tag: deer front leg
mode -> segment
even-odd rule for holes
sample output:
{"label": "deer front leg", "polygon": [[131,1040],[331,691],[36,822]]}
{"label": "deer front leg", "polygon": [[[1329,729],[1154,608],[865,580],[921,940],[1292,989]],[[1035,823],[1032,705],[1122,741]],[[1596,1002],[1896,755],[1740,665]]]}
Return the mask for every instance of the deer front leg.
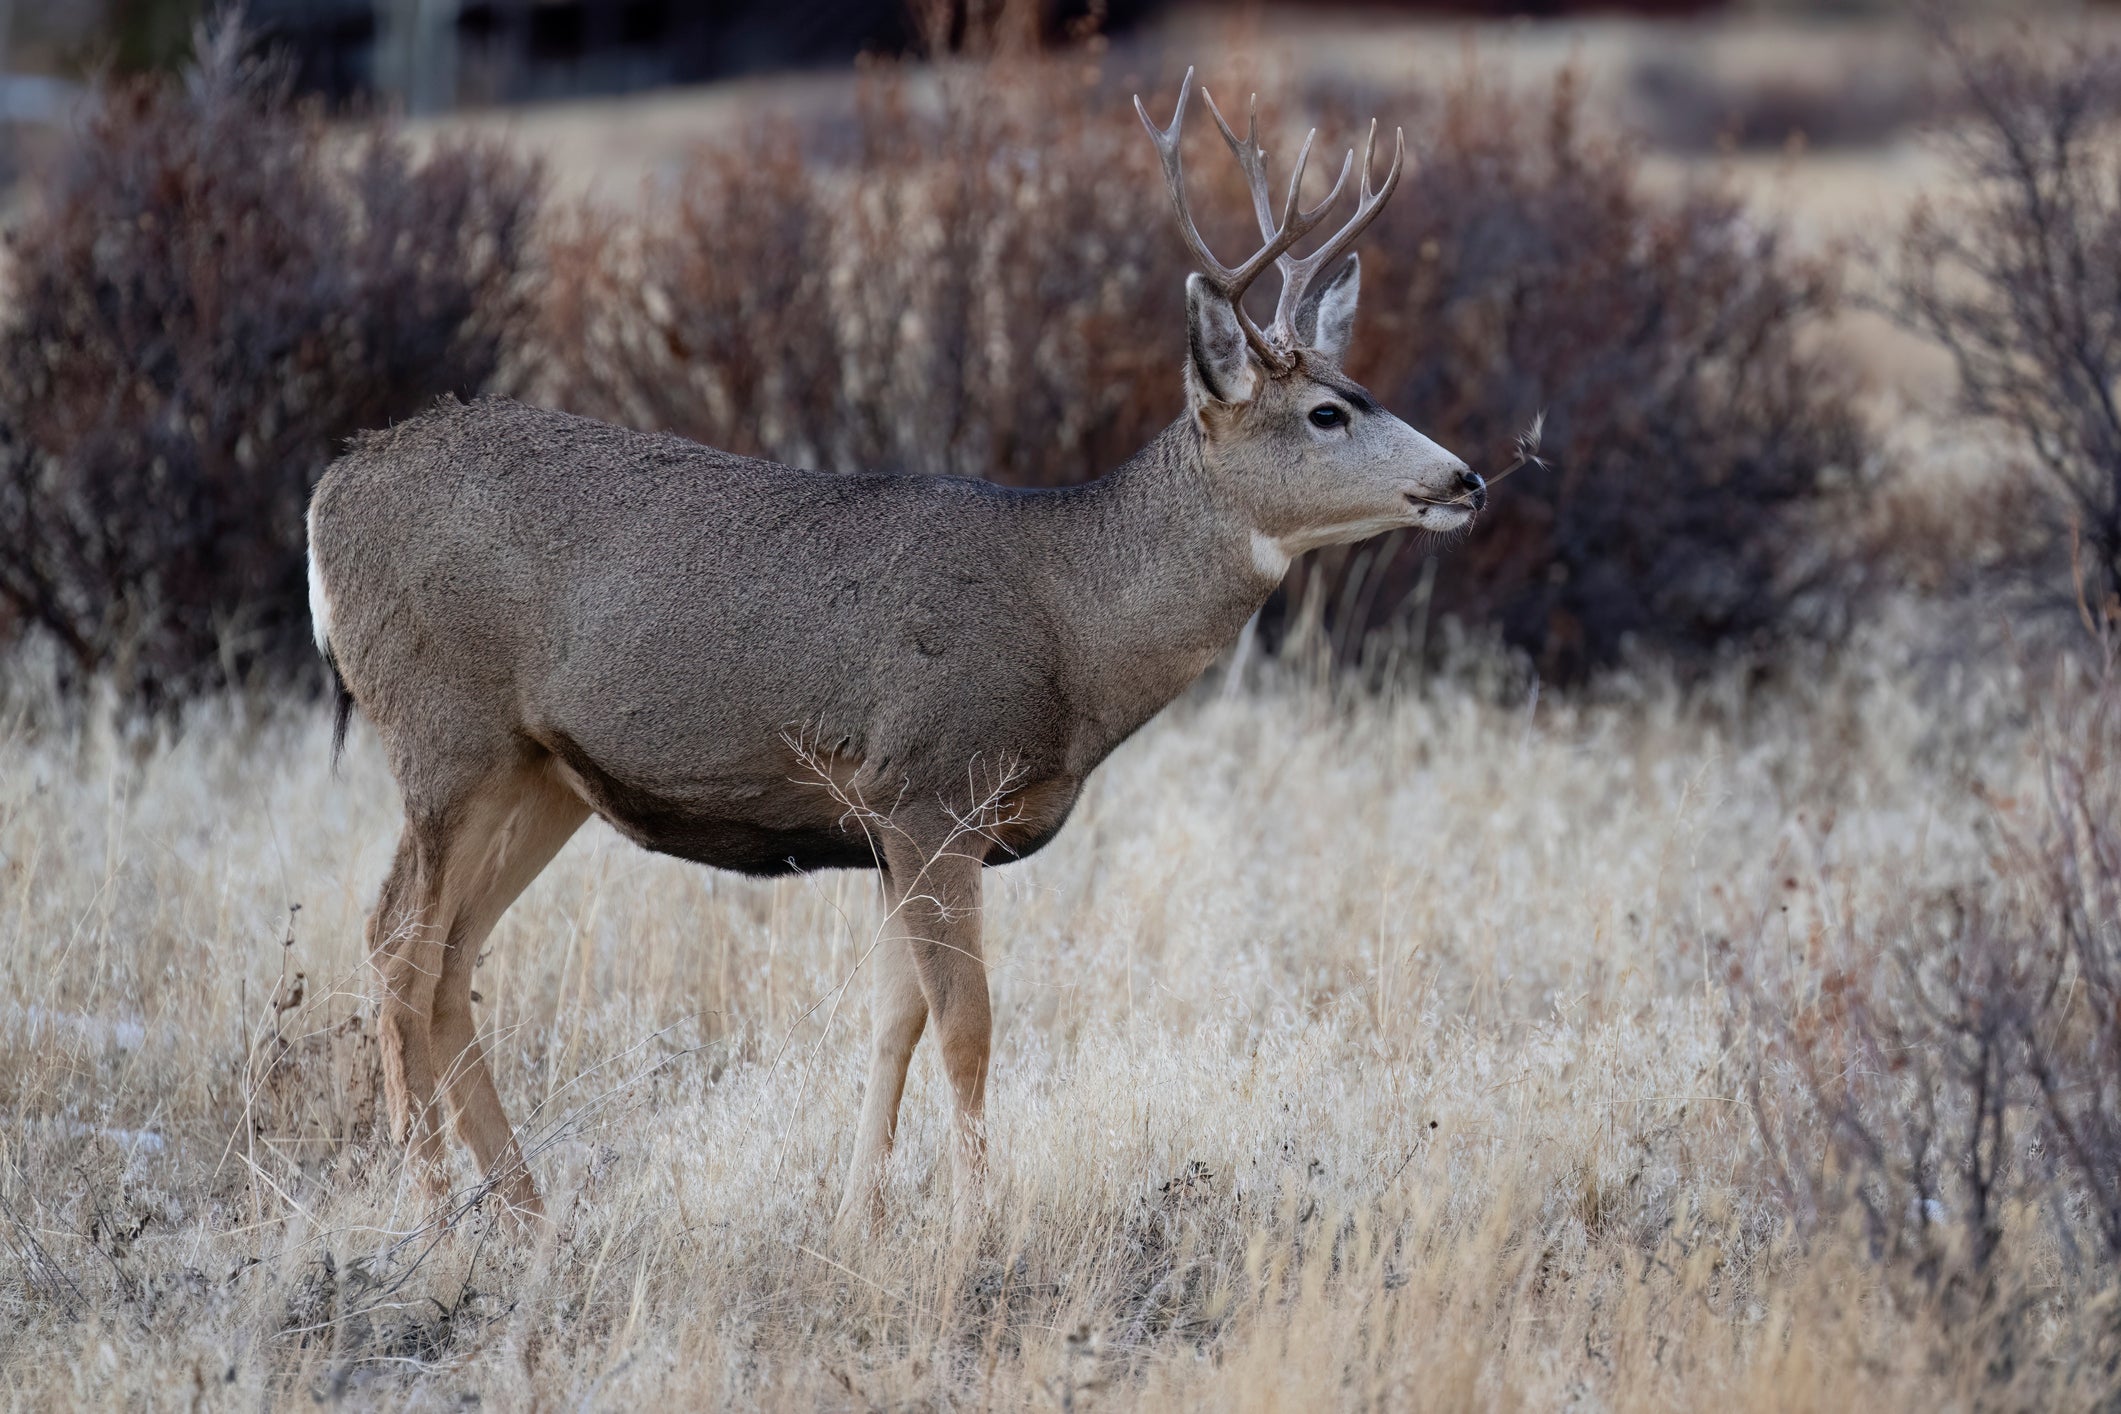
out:
{"label": "deer front leg", "polygon": [[900,929],[900,892],[886,875],[887,920],[869,961],[873,972],[871,1059],[855,1152],[837,1222],[843,1230],[865,1217],[873,1225],[882,1220],[884,1167],[891,1151],[908,1067],[927,1022],[928,1010],[908,942]]}
{"label": "deer front leg", "polygon": [[946,846],[927,854],[914,853],[908,841],[886,845],[886,861],[894,876],[905,878],[899,919],[938,1041],[955,1102],[959,1191],[967,1194],[985,1170],[984,1099],[991,1033],[990,1000],[981,943],[981,862],[978,857]]}

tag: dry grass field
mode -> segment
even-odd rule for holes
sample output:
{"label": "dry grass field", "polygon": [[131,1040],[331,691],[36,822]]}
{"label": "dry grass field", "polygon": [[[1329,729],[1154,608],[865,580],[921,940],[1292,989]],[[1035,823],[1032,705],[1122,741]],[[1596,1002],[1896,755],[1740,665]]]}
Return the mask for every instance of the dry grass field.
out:
{"label": "dry grass field", "polygon": [[1781,687],[1747,689],[1735,675],[1688,693],[1647,671],[1557,707],[1476,655],[1427,688],[1354,698],[1292,672],[1235,695],[1199,691],[1118,753],[1053,848],[994,876],[988,924],[998,1036],[990,1181],[976,1194],[951,1192],[941,1075],[918,1057],[883,1230],[864,1242],[830,1232],[863,1068],[862,960],[880,920],[874,883],[847,873],[756,883],[650,857],[592,824],[502,921],[478,980],[503,1095],[530,1134],[554,1222],[526,1238],[429,1200],[376,1133],[358,929],[396,832],[392,785],[364,728],[335,780],[321,710],[208,704],[174,740],[0,725],[0,1403],[16,1408],[357,1407],[1180,1408],[2083,1408],[2114,1398],[2113,1375],[2080,1358],[2083,1283],[2060,1273],[2076,1219],[2024,1201],[1999,1217],[2012,1255],[1992,1276],[2041,1304],[2001,1374],[1982,1325],[1951,1327],[1854,1225],[1794,1209],[1777,1163],[1818,1161],[1830,1136],[1774,1085],[1763,1032],[1819,1013],[1907,900],[1944,888],[2000,897],[2020,886],[1996,868],[1998,814],[2039,798],[2059,719],[2033,707],[2089,693],[1994,667],[1935,677],[1870,642]]}
{"label": "dry grass field", "polygon": [[[334,773],[326,708],[297,690],[205,693],[156,717],[124,710],[130,647],[58,687],[49,643],[0,653],[0,1409],[437,1409],[1956,1410],[2121,1408],[2121,684],[2113,668],[2121,599],[2057,612],[2061,517],[2014,455],[1945,416],[1940,356],[1853,305],[1802,334],[1847,354],[1880,465],[1866,497],[1822,496],[1806,526],[1849,544],[1848,623],[1664,659],[1639,640],[1581,687],[1542,690],[1527,662],[1428,615],[1541,483],[1518,479],[1388,630],[1426,645],[1363,686],[1322,646],[1325,593],[1297,597],[1281,652],[1234,685],[1222,665],[1110,760],[1050,849],[988,875],[985,927],[996,1028],[986,1182],[953,1182],[947,1088],[931,1046],[916,1057],[878,1230],[835,1232],[868,1049],[865,962],[887,921],[868,875],[747,880],[648,855],[593,821],[503,918],[477,971],[478,1022],[550,1213],[526,1232],[501,1220],[457,1148],[443,1200],[385,1136],[362,926],[399,832],[393,781],[365,723]],[[1812,25],[1763,50],[1757,29],[1630,26],[1375,28],[1270,18],[1237,33],[1300,79],[1308,61],[1383,90],[1497,45],[1508,76],[1537,84],[1574,59],[1601,114],[1643,89],[1635,62],[1796,72],[1802,97],[1878,61],[1880,25]],[[706,141],[767,118],[855,113],[844,75],[437,120],[418,140],[492,136],[545,161],[559,195],[623,213]],[[1945,169],[1936,150],[1906,132],[1863,145],[1647,150],[1643,191],[1720,181],[1812,253],[1888,236]],[[693,300],[707,324],[754,303],[744,273],[787,256],[774,234],[698,266],[743,298]],[[1146,40],[1142,56],[1236,41],[1205,7]],[[77,421],[98,433],[117,360],[86,365]],[[1752,476],[1802,422],[1768,429],[1715,464]],[[678,404],[717,384],[706,350],[657,388]],[[298,411],[340,375],[260,384]],[[1635,510],[1649,499],[1625,477],[1580,492]],[[263,345],[245,326],[198,339],[205,353]],[[1584,325],[1602,277],[1560,282]],[[80,251],[103,251],[101,207],[82,207]],[[1523,206],[1564,232],[1585,205]],[[149,490],[106,497],[158,525]],[[125,442],[90,471],[146,467]]]}

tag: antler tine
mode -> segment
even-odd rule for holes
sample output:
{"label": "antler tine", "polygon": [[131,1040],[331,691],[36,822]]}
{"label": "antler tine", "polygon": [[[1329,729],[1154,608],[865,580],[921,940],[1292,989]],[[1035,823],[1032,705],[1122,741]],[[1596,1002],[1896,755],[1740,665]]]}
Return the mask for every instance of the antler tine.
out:
{"label": "antler tine", "polygon": [[1183,83],[1172,122],[1168,128],[1160,128],[1155,124],[1138,94],[1133,97],[1136,110],[1158,151],[1168,190],[1176,208],[1182,235],[1195,258],[1213,278],[1225,276],[1230,272],[1218,262],[1207,248],[1191,217],[1186,198],[1179,149],[1179,142],[1194,70],[1190,66]]}
{"label": "antler tine", "polygon": [[1403,129],[1395,129],[1395,156],[1384,181],[1373,194],[1370,183],[1377,125],[1374,118],[1365,140],[1357,211],[1338,232],[1307,257],[1288,256],[1280,261],[1284,281],[1270,333],[1276,343],[1292,348],[1296,341],[1295,316],[1310,283],[1319,270],[1338,260],[1380,212],[1384,203],[1392,195],[1402,175],[1405,154]]}
{"label": "antler tine", "polygon": [[1247,179],[1262,237],[1271,241],[1279,229],[1274,219],[1272,202],[1266,175],[1264,153],[1257,141],[1257,94],[1251,94],[1248,100],[1248,127],[1245,139],[1241,142],[1223,116],[1204,84],[1200,90],[1213,119]]}
{"label": "antler tine", "polygon": [[[1314,228],[1337,202],[1351,169],[1354,155],[1352,149],[1344,155],[1343,164],[1332,187],[1322,201],[1308,211],[1298,211],[1299,192],[1315,134],[1314,128],[1307,136],[1301,149],[1285,200],[1282,220],[1284,227],[1294,224],[1300,226],[1305,234]],[[1291,258],[1284,253],[1277,261],[1285,267]]]}
{"label": "antler tine", "polygon": [[[1265,196],[1263,156],[1259,167],[1260,181],[1255,184],[1255,205],[1267,243],[1238,267],[1224,266],[1209,250],[1192,217],[1185,192],[1179,142],[1194,70],[1189,66],[1170,127],[1160,129],[1150,117],[1138,94],[1134,99],[1137,112],[1157,147],[1167,184],[1178,215],[1182,237],[1204,273],[1231,304],[1248,342],[1270,367],[1287,367],[1289,355],[1274,345],[1243,308],[1242,297],[1261,272],[1318,224],[1326,208],[1298,213],[1293,185],[1280,228],[1270,225],[1271,205]],[[1214,119],[1245,165],[1244,150],[1218,112]],[[1257,154],[1256,121],[1248,145]],[[1341,184],[1336,184],[1333,197],[1337,196],[1348,170],[1344,163]],[[1303,174],[1300,161],[1296,178]]]}
{"label": "antler tine", "polygon": [[[1248,127],[1246,137],[1240,141],[1217,107],[1205,86],[1200,90],[1212,116],[1247,179],[1262,236],[1272,243],[1290,228],[1293,220],[1301,225],[1298,237],[1314,228],[1337,200],[1352,165],[1353,153],[1349,151],[1333,187],[1324,200],[1310,210],[1299,212],[1298,204],[1301,185],[1316,136],[1315,128],[1309,131],[1300,150],[1278,221],[1275,217],[1264,152],[1257,140],[1257,98],[1252,94],[1248,102]],[[1286,255],[1277,257],[1278,263],[1286,264]]]}
{"label": "antler tine", "polygon": [[1179,142],[1195,69],[1188,67],[1170,126],[1160,129],[1151,119],[1139,95],[1134,99],[1137,112],[1157,148],[1166,181],[1178,217],[1181,235],[1202,272],[1231,303],[1247,340],[1263,359],[1275,360],[1274,348],[1243,307],[1241,296],[1258,274],[1258,261],[1248,261],[1244,267],[1232,268],[1219,261],[1209,249],[1192,216],[1185,191]]}

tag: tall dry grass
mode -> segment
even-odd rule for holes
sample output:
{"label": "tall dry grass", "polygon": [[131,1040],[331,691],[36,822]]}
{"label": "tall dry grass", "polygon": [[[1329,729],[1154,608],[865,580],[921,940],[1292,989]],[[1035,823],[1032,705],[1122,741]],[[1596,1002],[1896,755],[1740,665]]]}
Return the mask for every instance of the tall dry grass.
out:
{"label": "tall dry grass", "polygon": [[[1190,1408],[2082,1406],[2114,1395],[2114,1374],[2088,1358],[2114,1309],[2102,1269],[2065,1261],[2077,1200],[2065,1179],[2026,1187],[1984,1279],[2043,1303],[2002,1369],[1978,1299],[1960,1320],[1843,1205],[1792,1206],[1764,1134],[1834,1155],[1832,1118],[1800,1102],[1771,1032],[1811,1014],[1842,937],[1888,928],[1907,900],[1953,889],[2004,903],[2023,883],[1996,863],[1993,800],[2036,791],[2057,746],[2026,714],[2030,685],[2005,668],[1964,679],[1942,708],[1871,651],[1770,695],[1623,674],[1594,701],[1520,698],[1490,666],[1390,699],[1338,696],[1284,677],[1255,695],[1190,699],[1115,757],[1052,849],[989,877],[996,1029],[991,1182],[971,1201],[950,1192],[943,1081],[917,1060],[884,1229],[861,1243],[830,1235],[865,1054],[857,965],[880,918],[873,882],[851,874],[750,882],[647,856],[592,825],[502,921],[477,981],[503,1095],[527,1133],[555,1224],[531,1242],[489,1230],[480,1211],[436,1215],[376,1132],[357,936],[395,830],[388,773],[363,731],[334,781],[320,712],[208,704],[179,739],[128,740],[14,723],[0,731],[0,1380],[10,1406],[435,1405]],[[1846,1163],[1813,1176],[1855,1190],[1876,1178]]]}

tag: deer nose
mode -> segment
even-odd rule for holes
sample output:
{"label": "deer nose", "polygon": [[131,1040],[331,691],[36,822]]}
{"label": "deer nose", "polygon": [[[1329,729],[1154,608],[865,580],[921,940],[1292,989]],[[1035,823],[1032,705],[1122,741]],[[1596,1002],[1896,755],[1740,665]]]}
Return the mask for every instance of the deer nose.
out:
{"label": "deer nose", "polygon": [[1484,509],[1487,499],[1486,482],[1480,475],[1469,468],[1462,468],[1459,477],[1459,483],[1475,512]]}

